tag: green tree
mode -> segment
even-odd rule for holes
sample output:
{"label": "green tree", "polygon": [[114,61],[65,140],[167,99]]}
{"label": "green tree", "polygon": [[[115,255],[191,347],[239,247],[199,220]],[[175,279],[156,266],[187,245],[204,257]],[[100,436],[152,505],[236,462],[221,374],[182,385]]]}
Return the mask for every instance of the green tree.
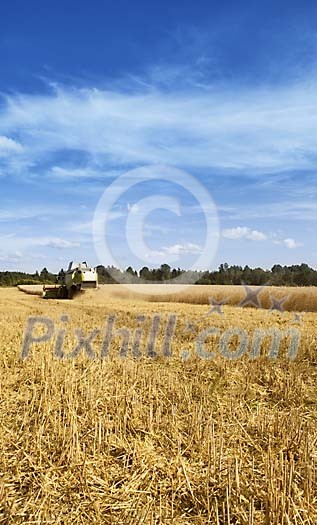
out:
{"label": "green tree", "polygon": [[170,280],[171,276],[171,267],[167,264],[162,264],[160,267],[161,277],[162,275],[162,280]]}
{"label": "green tree", "polygon": [[149,268],[145,266],[145,267],[142,268],[139,273],[140,277],[141,278],[145,280],[151,280],[152,278],[151,272],[150,272]]}
{"label": "green tree", "polygon": [[46,267],[45,267],[41,270],[40,275],[40,280],[43,282],[47,282],[49,279],[49,273]]}

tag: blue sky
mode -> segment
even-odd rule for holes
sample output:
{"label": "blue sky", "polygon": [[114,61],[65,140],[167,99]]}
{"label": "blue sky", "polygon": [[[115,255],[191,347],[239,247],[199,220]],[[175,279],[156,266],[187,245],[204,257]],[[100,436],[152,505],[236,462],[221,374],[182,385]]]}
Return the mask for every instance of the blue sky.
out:
{"label": "blue sky", "polygon": [[[86,259],[94,265],[100,263],[92,242],[92,222],[95,208],[103,192],[125,172],[146,165],[170,165],[187,171],[208,189],[217,207],[220,223],[218,249],[212,267],[225,261],[234,264],[269,267],[276,263],[295,264],[305,261],[316,267],[317,251],[314,233],[317,217],[316,197],[317,121],[317,4],[312,1],[293,2],[216,1],[183,2],[71,1],[54,3],[13,0],[0,6],[0,240],[0,269],[21,269],[32,271],[46,266],[54,272],[72,259]],[[107,234],[117,260],[123,267],[132,264],[138,268],[154,260],[158,264],[167,260],[176,266],[191,267],[203,248],[215,241],[206,238],[206,221],[193,196],[172,184],[146,181],[123,194],[116,204],[108,221]],[[140,212],[137,202],[151,195],[167,195],[180,201],[181,215],[157,208],[147,215],[143,233],[149,252],[133,254],[125,237],[127,217]]]}

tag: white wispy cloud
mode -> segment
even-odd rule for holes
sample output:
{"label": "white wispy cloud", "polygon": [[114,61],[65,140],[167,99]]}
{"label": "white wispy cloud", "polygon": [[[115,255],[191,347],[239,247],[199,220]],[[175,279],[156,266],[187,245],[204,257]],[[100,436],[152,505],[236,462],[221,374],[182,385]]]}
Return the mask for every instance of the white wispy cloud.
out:
{"label": "white wispy cloud", "polygon": [[289,238],[281,239],[278,238],[278,234],[276,233],[269,235],[263,232],[256,230],[252,230],[251,228],[238,226],[233,228],[225,229],[222,232],[222,237],[232,240],[238,240],[245,239],[253,241],[260,241],[271,240],[273,244],[278,245],[284,246],[289,249],[293,249],[298,248],[303,246],[303,244],[298,242],[294,239],[290,237]]}
{"label": "white wispy cloud", "polygon": [[23,146],[11,138],[4,136],[0,136],[0,157],[15,153],[21,153],[23,150]]}
{"label": "white wispy cloud", "polygon": [[49,170],[48,174],[50,177],[63,180],[72,179],[87,179],[94,178],[113,179],[117,177],[121,172],[114,170],[97,170],[89,167],[81,168],[66,168],[58,166],[54,166]]}
{"label": "white wispy cloud", "polygon": [[[19,94],[7,96],[0,108],[0,174],[35,182],[39,177],[44,190],[52,185],[70,194],[78,194],[88,207],[69,225],[69,216],[58,229],[50,229],[47,237],[32,237],[35,231],[12,241],[10,248],[12,254],[15,246],[20,249],[35,247],[63,249],[82,247],[91,233],[92,205],[87,196],[104,191],[104,178],[107,184],[127,169],[143,164],[168,164],[186,168],[200,179],[200,173],[208,187],[208,176],[221,181],[222,175],[243,177],[273,186],[267,206],[258,198],[258,194],[245,205],[245,198],[220,203],[220,210],[232,224],[243,225],[223,230],[222,237],[229,239],[245,239],[258,242],[268,240],[292,250],[302,245],[294,239],[295,234],[291,227],[283,230],[277,242],[263,230],[274,230],[273,219],[279,218],[285,221],[313,221],[317,219],[314,193],[303,183],[302,193],[294,194],[292,180],[281,182],[285,191],[280,196],[276,191],[275,177],[279,171],[306,170],[314,175],[317,147],[315,136],[317,121],[317,96],[314,79],[283,87],[269,87],[265,90],[236,88],[235,92],[205,84],[202,89],[193,82],[180,91],[175,83],[162,89],[154,74],[151,81],[141,82],[132,90],[115,87],[108,89],[54,87],[54,91],[40,96]],[[55,216],[62,222],[58,209],[51,211],[45,208],[34,211],[24,205],[16,209],[3,206],[0,212],[0,222]],[[158,249],[156,253],[159,257],[200,254],[200,245],[176,243],[181,239],[177,237],[170,240],[171,245]],[[138,210],[129,205],[127,209],[114,209],[108,220],[116,220]],[[154,237],[167,231],[161,223],[144,230],[145,235]],[[259,230],[246,227],[253,220]],[[188,212],[192,218],[195,212],[194,206]],[[66,205],[64,214],[70,213]],[[201,242],[197,236],[192,239]]]}
{"label": "white wispy cloud", "polygon": [[13,253],[15,253],[17,249],[20,253],[25,250],[30,250],[37,247],[44,248],[54,248],[61,249],[76,248],[80,246],[80,242],[76,240],[70,240],[56,236],[23,236],[11,234],[0,236],[0,241],[2,240],[4,246]]}
{"label": "white wispy cloud", "polygon": [[[275,201],[270,200],[267,206],[262,206],[264,204],[255,202],[254,197],[252,200],[247,206],[243,203],[235,202],[231,207],[220,207],[220,211],[223,215],[225,214],[227,219],[236,220],[258,220],[271,218],[272,219],[299,221],[305,221],[312,222],[317,220],[317,207],[315,201],[309,201],[301,196],[301,199],[296,198],[296,188],[294,187],[293,191],[289,189],[289,194],[294,194],[294,199],[277,202],[274,192],[276,191],[272,187],[272,194],[271,198]],[[306,191],[308,197],[313,193],[313,189],[307,187],[302,192]]]}
{"label": "white wispy cloud", "polygon": [[61,249],[76,248],[80,246],[80,243],[67,240],[62,238],[55,237],[51,237],[44,238],[46,237],[42,238],[36,238],[32,239],[30,244],[37,246],[54,248]]}
{"label": "white wispy cloud", "polygon": [[227,229],[222,230],[222,237],[233,240],[246,239],[253,241],[263,241],[267,239],[267,235],[262,232],[257,230],[253,230],[247,227],[238,226],[233,228]]}
{"label": "white wispy cloud", "polygon": [[194,243],[186,242],[188,243],[177,243],[173,245],[169,246],[165,246],[158,250],[152,250],[146,254],[146,258],[161,257],[170,256],[197,255],[202,253],[203,249],[202,247]]}
{"label": "white wispy cloud", "polygon": [[[138,163],[161,163],[191,167],[212,167],[220,169],[244,170],[249,173],[265,173],[289,169],[308,169],[314,166],[317,153],[315,134],[317,119],[317,93],[312,82],[303,81],[297,85],[277,88],[228,91],[212,86],[202,89],[192,88],[182,92],[176,90],[162,91],[154,87],[142,86],[133,92],[125,90],[75,89],[57,88],[53,93],[39,96],[27,95],[9,96],[0,113],[0,129],[3,144],[15,148],[19,147],[10,137],[19,132],[21,147],[25,148],[24,159],[27,164],[37,163],[47,155],[55,151],[76,150],[87,152],[93,159],[102,158],[108,162],[121,166]],[[84,177],[91,170],[71,169],[54,165],[52,169],[56,176]]]}
{"label": "white wispy cloud", "polygon": [[287,248],[291,249],[295,249],[302,246],[302,243],[297,242],[297,241],[292,238],[287,238],[283,240],[282,239],[281,244],[282,244],[286,246]]}
{"label": "white wispy cloud", "polygon": [[41,217],[47,217],[53,214],[59,213],[59,210],[56,208],[53,210],[46,207],[24,206],[26,207],[21,206],[17,207],[12,204],[11,208],[7,207],[3,207],[0,211],[0,222],[22,221],[28,219],[37,219]]}
{"label": "white wispy cloud", "polygon": [[0,262],[9,263],[16,263],[20,262],[23,257],[23,254],[19,251],[15,251],[13,252],[5,253],[1,252],[0,255]]}
{"label": "white wispy cloud", "polygon": [[152,237],[157,234],[161,234],[165,235],[172,231],[173,231],[173,224],[164,225],[156,224],[145,224],[144,227],[144,236],[147,237]]}
{"label": "white wispy cloud", "polygon": [[92,221],[90,220],[88,221],[77,221],[68,225],[67,228],[69,231],[82,234],[86,234],[91,235],[92,233]]}

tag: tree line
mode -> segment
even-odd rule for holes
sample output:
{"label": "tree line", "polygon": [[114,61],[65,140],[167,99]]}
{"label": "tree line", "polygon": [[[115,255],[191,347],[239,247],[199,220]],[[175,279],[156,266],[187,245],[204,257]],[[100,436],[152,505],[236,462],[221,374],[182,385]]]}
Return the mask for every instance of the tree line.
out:
{"label": "tree line", "polygon": [[[177,268],[172,268],[167,264],[163,264],[158,268],[149,268],[144,266],[139,272],[130,266],[124,271],[114,267],[97,266],[97,270],[100,284],[104,284],[120,282],[131,283],[147,282],[168,283],[177,277],[184,284],[194,281],[198,284],[231,285],[240,285],[242,282],[251,285],[302,286],[317,286],[317,271],[306,264],[287,266],[276,264],[269,271],[261,268],[251,268],[247,266],[230,265],[223,263],[217,270],[207,271],[190,271]],[[4,271],[0,273],[0,286],[15,286],[19,284],[49,284],[57,282],[58,275],[50,272],[45,267],[39,272],[32,273]]]}
{"label": "tree line", "polygon": [[185,284],[194,281],[198,284],[211,285],[241,285],[242,282],[251,285],[299,286],[317,286],[317,271],[305,263],[289,266],[275,265],[269,270],[265,270],[261,268],[251,268],[248,266],[229,265],[226,263],[220,265],[217,270],[209,271],[193,271],[183,270],[179,268],[172,268],[167,264],[163,264],[158,268],[151,269],[145,266],[138,272],[130,266],[124,271],[111,267],[98,266],[97,269],[100,283],[113,283],[117,282],[138,283],[142,278],[142,282],[162,282],[167,283],[178,276],[180,282]]}
{"label": "tree line", "polygon": [[0,272],[0,286],[12,286],[32,284],[46,284],[55,283],[57,278],[56,274],[51,273],[44,267],[39,274],[38,270],[34,273],[28,273],[16,271],[6,271]]}

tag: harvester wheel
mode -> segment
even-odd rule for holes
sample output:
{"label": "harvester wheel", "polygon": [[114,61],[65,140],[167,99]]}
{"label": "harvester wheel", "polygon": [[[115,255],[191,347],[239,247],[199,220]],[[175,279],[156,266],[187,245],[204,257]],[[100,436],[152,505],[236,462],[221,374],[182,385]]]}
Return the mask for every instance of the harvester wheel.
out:
{"label": "harvester wheel", "polygon": [[62,299],[67,299],[68,296],[67,289],[65,286],[61,286],[59,290],[59,298]]}
{"label": "harvester wheel", "polygon": [[77,289],[77,287],[73,285],[68,289],[68,299],[73,299],[74,295],[75,296]]}

